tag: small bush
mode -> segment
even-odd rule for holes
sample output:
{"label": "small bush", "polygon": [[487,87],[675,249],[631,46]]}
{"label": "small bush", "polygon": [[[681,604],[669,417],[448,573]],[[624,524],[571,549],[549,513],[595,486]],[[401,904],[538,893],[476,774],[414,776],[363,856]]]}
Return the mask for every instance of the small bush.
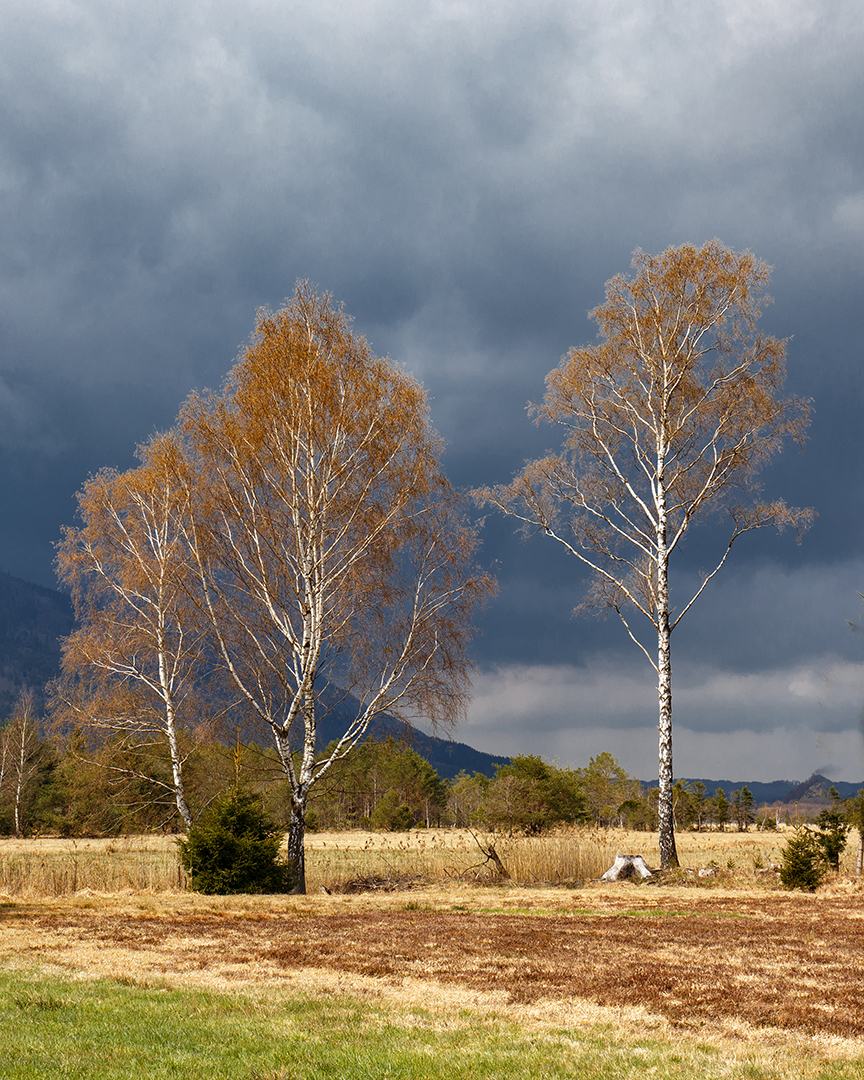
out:
{"label": "small bush", "polygon": [[290,867],[279,861],[281,831],[265,814],[258,796],[235,787],[212,806],[190,829],[186,841],[178,840],[181,862],[189,877],[189,884],[192,889],[205,894],[268,893],[285,893],[292,887],[293,879]]}
{"label": "small bush", "polygon": [[798,889],[814,892],[824,878],[825,864],[820,846],[813,834],[802,826],[796,829],[794,833],[790,836],[781,852],[781,861],[780,879],[786,889]]}

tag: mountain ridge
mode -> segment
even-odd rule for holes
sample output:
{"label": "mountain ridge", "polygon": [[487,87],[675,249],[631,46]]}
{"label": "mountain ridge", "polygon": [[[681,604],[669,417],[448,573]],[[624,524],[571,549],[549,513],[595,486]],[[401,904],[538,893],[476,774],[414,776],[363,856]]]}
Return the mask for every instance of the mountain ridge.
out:
{"label": "mountain ridge", "polygon": [[[807,799],[828,799],[828,788],[834,786],[841,798],[849,798],[855,796],[858,790],[864,787],[864,780],[858,783],[831,781],[819,773],[813,773],[809,779],[802,782],[787,780],[777,780],[769,782],[719,780],[703,778],[676,777],[675,782],[679,780],[690,785],[700,782],[704,784],[708,795],[713,795],[718,787],[723,789],[728,797],[732,791],[746,787],[751,791],[757,804],[790,803]],[[657,780],[639,781],[647,788],[655,788],[659,785]]]}
{"label": "mountain ridge", "polygon": [[[67,594],[26,581],[0,570],[0,727],[9,717],[22,690],[32,688],[40,704],[45,685],[60,673],[61,640],[73,630],[75,623],[71,602]],[[427,735],[417,729],[407,729],[392,717],[381,716],[370,726],[369,737],[384,738],[389,734],[404,740],[434,767],[442,778],[451,779],[463,770],[492,776],[496,765],[505,764],[510,760],[507,756],[489,754],[459,741]],[[321,749],[342,734],[353,716],[340,715],[338,708],[322,720],[318,734],[318,744]]]}
{"label": "mountain ridge", "polygon": [[0,570],[0,723],[9,716],[21,691],[30,687],[39,699],[46,683],[58,675],[60,666],[60,640],[73,630],[75,622],[70,599],[59,591],[25,581]]}

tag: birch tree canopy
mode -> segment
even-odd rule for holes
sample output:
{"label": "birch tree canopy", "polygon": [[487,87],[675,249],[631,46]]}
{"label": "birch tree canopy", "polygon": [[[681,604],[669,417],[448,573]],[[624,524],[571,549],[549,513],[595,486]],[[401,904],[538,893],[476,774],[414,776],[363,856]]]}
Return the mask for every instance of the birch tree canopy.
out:
{"label": "birch tree canopy", "polygon": [[[532,410],[537,420],[555,424],[563,434],[563,449],[527,465],[511,484],[477,491],[478,500],[522,521],[526,530],[552,536],[593,572],[593,586],[584,606],[613,610],[657,674],[659,706],[660,850],[663,867],[677,865],[672,810],[672,742],[671,633],[722,566],[738,536],[767,526],[807,528],[813,512],[762,499],[757,474],[789,438],[802,443],[808,422],[808,402],[780,395],[785,375],[785,344],[757,328],[771,269],[748,252],[736,253],[714,240],[699,248],[687,244],[653,256],[636,251],[633,277],[617,275],[607,283],[605,302],[590,314],[599,326],[600,344],[571,349],[547,378],[546,400]],[[729,524],[725,542],[695,591],[673,602],[669,588],[669,563],[691,525],[719,515]],[[633,616],[647,619],[652,640],[645,640]]]}
{"label": "birch tree canopy", "polygon": [[[289,852],[304,890],[303,838],[309,789],[365,736],[373,719],[384,711],[407,720],[419,714],[445,726],[459,715],[467,694],[468,646],[473,609],[491,592],[491,579],[474,566],[475,532],[463,521],[461,503],[441,469],[442,444],[432,429],[422,387],[389,360],[377,358],[333,300],[303,283],[281,311],[259,313],[255,333],[219,394],[191,397],[182,412],[176,434],[183,446],[191,517],[188,544],[214,647],[245,705],[271,734],[292,792]],[[316,731],[322,716],[338,707],[348,717],[342,735],[325,755],[316,750]]]}

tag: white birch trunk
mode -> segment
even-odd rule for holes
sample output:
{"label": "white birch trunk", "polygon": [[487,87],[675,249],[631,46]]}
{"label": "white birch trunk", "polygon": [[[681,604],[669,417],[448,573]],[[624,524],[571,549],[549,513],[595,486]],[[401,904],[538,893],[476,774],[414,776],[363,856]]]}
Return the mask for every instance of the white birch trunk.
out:
{"label": "white birch trunk", "polygon": [[304,732],[304,741],[300,773],[296,782],[292,784],[291,817],[289,830],[288,853],[289,860],[294,868],[295,880],[292,893],[301,895],[306,893],[305,861],[305,835],[308,794],[312,781],[315,758],[315,748],[317,729],[314,694],[314,690],[310,687],[306,692],[303,710]]}
{"label": "white birch trunk", "polygon": [[672,716],[671,665],[670,640],[667,612],[658,632],[659,766],[658,827],[661,868],[665,869],[678,866],[678,861],[674,830],[673,809]]}
{"label": "white birch trunk", "polygon": [[165,627],[165,611],[161,587],[159,594],[160,603],[158,610],[158,666],[159,680],[165,713],[165,733],[168,740],[172,771],[173,787],[177,809],[187,829],[192,826],[193,820],[186,798],[182,767],[183,763],[178,744],[173,680],[169,677],[177,668],[172,664],[167,647],[167,635]]}
{"label": "white birch trunk", "polygon": [[21,718],[20,731],[20,744],[17,749],[15,798],[14,799],[14,825],[16,837],[20,838],[23,834],[22,825],[21,805],[24,786],[28,777],[27,770],[27,745],[29,732],[27,719],[26,715]]}
{"label": "white birch trunk", "polygon": [[186,798],[182,770],[182,760],[179,750],[172,708],[168,708],[167,713],[167,733],[171,758],[173,783],[176,805],[179,813],[187,829],[193,825],[193,819]]}
{"label": "white birch trunk", "polygon": [[658,637],[658,657],[657,662],[659,721],[659,785],[658,818],[659,846],[662,869],[677,867],[678,861],[674,830],[672,743],[672,701],[668,566],[666,493],[664,483],[665,455],[665,441],[660,437],[657,455],[657,473],[655,501],[657,512],[656,541],[656,622]]}
{"label": "white birch trunk", "polygon": [[7,763],[7,759],[11,754],[11,735],[8,728],[0,734],[0,794],[4,789],[8,770]]}

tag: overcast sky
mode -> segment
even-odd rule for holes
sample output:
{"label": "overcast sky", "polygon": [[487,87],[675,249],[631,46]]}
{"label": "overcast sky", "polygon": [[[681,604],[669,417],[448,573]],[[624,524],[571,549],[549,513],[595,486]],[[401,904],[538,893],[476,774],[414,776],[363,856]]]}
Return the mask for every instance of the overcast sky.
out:
{"label": "overcast sky", "polygon": [[[592,343],[597,329],[586,319],[613,273],[628,271],[632,252],[718,238],[734,249],[749,249],[775,267],[764,328],[790,340],[788,390],[816,401],[805,454],[791,448],[765,475],[766,494],[818,509],[819,518],[799,549],[791,536],[748,536],[673,636],[675,775],[798,781],[817,768],[836,780],[863,780],[864,636],[849,626],[864,621],[858,589],[864,590],[862,428],[864,213],[864,11],[854,0],[568,0],[429,2],[302,0],[125,4],[92,0],[4,0],[0,13],[0,569],[53,586],[52,543],[74,514],[74,492],[102,465],[131,466],[134,444],[171,422],[191,388],[218,385],[252,328],[258,305],[277,306],[303,276],[336,295],[379,354],[389,354],[425,383],[452,480],[463,486],[501,482],[555,441],[527,419],[525,405],[543,398],[544,377],[571,345]],[[535,752],[576,765],[606,749],[642,779],[656,776],[656,697],[651,669],[616,624],[571,613],[586,588],[575,561],[542,537],[523,544],[506,522],[488,518],[483,559],[495,564],[502,591],[483,619],[473,706],[457,737],[492,753]],[[680,552],[679,580],[694,580],[724,535],[707,529]]]}

